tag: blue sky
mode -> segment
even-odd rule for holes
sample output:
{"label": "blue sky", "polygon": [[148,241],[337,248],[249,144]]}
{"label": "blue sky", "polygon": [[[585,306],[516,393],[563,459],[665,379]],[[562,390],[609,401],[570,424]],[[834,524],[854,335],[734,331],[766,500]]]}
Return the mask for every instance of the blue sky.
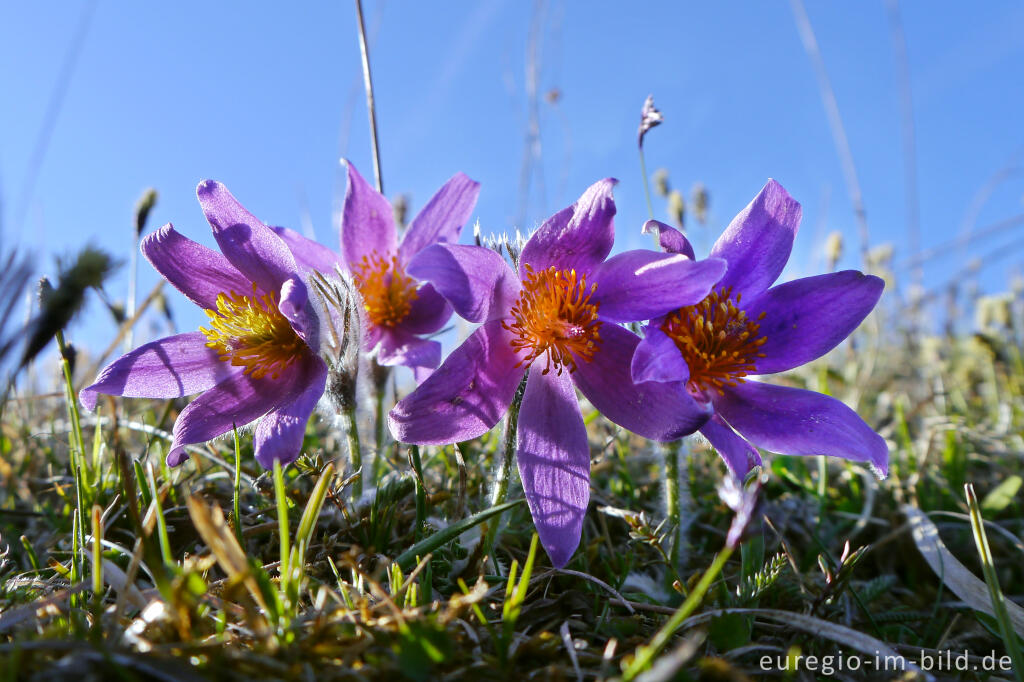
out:
{"label": "blue sky", "polygon": [[[636,151],[635,131],[643,98],[652,92],[667,121],[647,138],[648,169],[668,168],[673,185],[686,190],[699,180],[711,191],[711,224],[692,228],[697,244],[707,244],[772,176],[805,206],[791,275],[820,269],[820,244],[831,229],[846,234],[845,267],[857,267],[857,227],[813,69],[800,39],[790,4],[779,2],[629,3],[597,2],[367,2],[386,192],[410,194],[415,211],[452,173],[461,170],[483,183],[477,216],[485,233],[535,225],[602,176],[618,177],[618,248],[645,246],[638,229],[647,217]],[[133,204],[146,186],[161,192],[150,228],[172,221],[186,235],[213,245],[193,192],[200,178],[222,180],[245,205],[269,223],[310,230],[331,247],[338,243],[334,213],[343,185],[338,158],[350,157],[368,177],[372,173],[354,13],[350,3],[318,3],[286,8],[282,3],[96,3],[37,171],[30,171],[63,64],[91,2],[6,3],[0,11],[0,192],[5,242],[34,250],[39,266],[52,271],[52,257],[91,242],[127,259]],[[1024,161],[1024,5],[1013,2],[902,2],[914,117],[922,246],[927,248],[959,236],[973,215],[978,229],[1023,212],[1024,173],[1012,171]],[[898,261],[909,257],[898,74],[885,2],[809,3],[807,9],[838,101],[860,180],[873,244],[893,243]],[[1017,251],[1003,250],[980,279],[984,290],[1000,291],[1024,261],[1019,227],[954,251],[925,269],[926,285],[938,288],[975,256],[1017,240]],[[528,110],[526,75],[531,34],[536,45],[542,161],[525,200],[520,188]],[[89,315],[78,336],[101,342],[113,333],[102,315]],[[172,299],[181,327],[194,327],[202,316],[176,294]],[[140,269],[140,292],[148,291],[158,276],[145,264]],[[123,297],[124,274],[109,287],[112,298]],[[558,89],[555,105],[542,96]],[[983,191],[1001,171],[1005,179]]]}

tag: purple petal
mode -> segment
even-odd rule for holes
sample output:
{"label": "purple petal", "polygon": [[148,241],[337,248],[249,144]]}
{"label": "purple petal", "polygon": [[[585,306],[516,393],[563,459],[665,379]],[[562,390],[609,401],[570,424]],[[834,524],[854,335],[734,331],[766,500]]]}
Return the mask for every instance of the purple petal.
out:
{"label": "purple petal", "polygon": [[401,442],[424,444],[448,444],[476,438],[494,426],[506,411],[525,370],[515,366],[520,361],[510,344],[510,337],[497,320],[484,324],[448,356],[444,363],[411,394],[396,404],[389,414],[389,426],[394,437]]}
{"label": "purple petal", "polygon": [[757,374],[781,372],[807,363],[830,351],[850,334],[874,308],[884,288],[884,282],[880,278],[851,270],[798,279],[773,287],[744,307],[750,318],[755,319],[763,312],[759,333],[767,338],[760,350],[766,357],[756,360]]}
{"label": "purple petal", "polygon": [[726,261],[712,258],[697,262],[681,254],[669,254],[646,250],[633,250],[617,254],[597,267],[590,281],[597,285],[591,300],[600,304],[599,311],[601,318],[617,322],[628,322],[651,319],[681,307],[695,304],[702,300],[725,273]]}
{"label": "purple petal", "polygon": [[437,244],[426,248],[416,255],[408,265],[407,272],[418,279],[430,282],[451,305],[457,314],[471,322],[484,322],[505,316],[518,297],[521,285],[514,272],[497,253],[484,247],[474,246]]}
{"label": "purple petal", "polygon": [[580,361],[572,376],[577,386],[592,404],[608,419],[639,435],[658,441],[670,441],[695,432],[710,417],[710,406],[702,406],[690,396],[682,382],[674,383],[649,382],[635,385],[631,378],[631,361],[640,339],[634,333],[612,324],[603,324],[600,330],[601,344],[590,362]]}
{"label": "purple petal", "polygon": [[524,492],[541,541],[553,565],[558,569],[566,564],[579,545],[584,517],[589,503],[590,457],[587,435],[574,388],[568,376],[534,371],[529,376],[518,419],[517,438],[517,461]]}
{"label": "purple petal", "polygon": [[402,320],[399,326],[405,331],[415,334],[431,334],[441,329],[450,318],[452,313],[452,308],[434,286],[428,283],[418,288],[416,300],[412,302],[409,314]]}
{"label": "purple petal", "polygon": [[755,466],[761,466],[762,462],[759,451],[734,431],[719,415],[715,414],[701,427],[700,431],[707,439],[723,459],[730,470],[741,482]]}
{"label": "purple petal", "polygon": [[280,406],[272,410],[261,418],[254,432],[255,459],[266,469],[272,469],[274,460],[279,460],[283,466],[292,463],[300,453],[308,419],[325,390],[327,371],[326,365],[318,356],[310,355],[293,369],[299,374],[289,393],[281,398]]}
{"label": "purple petal", "polygon": [[733,428],[753,444],[770,451],[790,455],[824,455],[841,457],[849,460],[867,463],[883,476],[888,472],[888,448],[884,439],[876,433],[851,409],[840,401],[812,391],[771,385],[754,381],[747,381],[737,386],[727,388],[724,396],[715,396],[714,401],[715,408]]}
{"label": "purple petal", "polygon": [[695,259],[695,253],[691,244],[688,240],[680,231],[673,227],[657,220],[648,220],[642,228],[642,232],[646,234],[651,233],[657,234],[660,246],[668,253],[677,253],[685,255],[691,259]]}
{"label": "purple petal", "polygon": [[470,217],[479,195],[480,185],[462,173],[457,173],[434,195],[411,222],[399,247],[400,260],[406,264],[417,252],[434,243],[457,243],[463,227]]}
{"label": "purple petal", "polygon": [[319,343],[320,327],[319,320],[309,300],[307,287],[298,275],[292,275],[281,285],[279,308],[280,312],[289,322],[297,334],[314,350],[319,350]]}
{"label": "purple petal", "polygon": [[441,346],[439,342],[420,338],[399,328],[395,329],[382,328],[380,338],[380,347],[378,353],[378,362],[384,366],[393,366],[398,365],[410,367],[424,367],[435,368],[440,364],[441,356]]}
{"label": "purple petal", "polygon": [[221,183],[209,179],[198,183],[197,196],[219,246],[225,256],[246,278],[255,283],[265,292],[277,292],[285,280],[296,273],[297,267],[294,256],[281,238],[244,208]]}
{"label": "purple petal", "polygon": [[200,395],[182,410],[173,428],[173,441],[167,455],[167,466],[176,466],[188,459],[184,446],[208,441],[230,431],[236,426],[240,428],[254,421],[279,405],[283,396],[291,395],[303,377],[303,373],[296,370],[299,365],[292,365],[275,380],[269,374],[255,380],[252,376],[239,373],[231,376]]}
{"label": "purple petal", "polygon": [[380,257],[385,259],[396,253],[396,232],[391,204],[385,197],[371,187],[358,172],[352,162],[347,162],[348,185],[344,202],[341,226],[341,256],[351,269],[365,257],[375,253]]}
{"label": "purple petal", "polygon": [[614,239],[613,219],[616,212],[612,191],[616,180],[609,178],[600,181],[588,188],[576,203],[547,219],[525,245],[520,258],[520,277],[525,279],[525,266],[530,265],[536,273],[553,266],[559,269],[575,269],[580,273],[588,273],[606,258],[612,247]]}
{"label": "purple petal", "polygon": [[295,231],[285,227],[273,226],[270,228],[285,242],[300,268],[304,270],[314,270],[325,274],[334,272],[336,265],[343,265],[342,261],[338,254],[317,242],[310,239]]}
{"label": "purple petal", "polygon": [[221,254],[183,236],[169,223],[142,239],[140,247],[144,256],[164,278],[189,299],[204,309],[216,309],[217,294],[233,291],[244,296],[252,291],[252,283]]}
{"label": "purple petal", "polygon": [[799,203],[792,199],[783,187],[774,180],[769,180],[752,202],[736,216],[712,248],[711,256],[724,258],[728,263],[728,270],[721,282],[722,287],[733,287],[733,295],[740,293],[752,297],[761,293],[773,284],[781,273],[790,255],[801,217],[801,208]]}
{"label": "purple petal", "polygon": [[634,382],[639,383],[651,381],[662,382],[685,382],[689,380],[690,373],[686,362],[674,341],[661,330],[660,326],[663,318],[657,318],[645,327],[645,335],[636,347],[631,362],[631,377]]}
{"label": "purple petal", "polygon": [[136,398],[171,399],[196,394],[211,388],[240,370],[219,359],[217,352],[206,346],[207,340],[202,332],[197,331],[169,337],[143,345],[129,352],[103,369],[93,384],[81,390],[80,401],[90,411],[95,409],[98,394],[113,395]]}

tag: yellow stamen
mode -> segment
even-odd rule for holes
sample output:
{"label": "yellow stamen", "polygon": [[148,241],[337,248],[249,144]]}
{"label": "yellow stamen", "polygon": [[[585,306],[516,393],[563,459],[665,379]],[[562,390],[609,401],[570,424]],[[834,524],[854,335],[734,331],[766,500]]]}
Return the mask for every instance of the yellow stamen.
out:
{"label": "yellow stamen", "polygon": [[527,275],[519,298],[511,310],[512,324],[504,323],[502,327],[516,335],[511,344],[516,351],[528,351],[527,356],[516,365],[528,365],[547,351],[547,363],[542,374],[547,374],[553,367],[560,375],[564,365],[571,374],[577,367],[576,358],[589,362],[600,345],[598,303],[589,303],[597,285],[587,287],[585,276],[580,276],[572,269],[557,270],[554,266],[537,273],[526,264]]}
{"label": "yellow stamen", "polygon": [[696,390],[712,389],[724,395],[723,386],[735,386],[745,381],[744,377],[756,370],[756,359],[766,357],[758,351],[768,338],[759,334],[760,321],[766,314],[762,312],[755,321],[748,318],[745,311],[738,309],[740,294],[731,299],[731,288],[724,288],[712,292],[698,304],[682,308],[667,316],[660,329],[673,340],[685,359],[690,371],[689,386]]}
{"label": "yellow stamen", "polygon": [[252,296],[243,296],[232,291],[218,294],[215,310],[204,310],[210,320],[210,328],[199,327],[208,340],[206,345],[219,353],[219,359],[244,368],[243,373],[257,379],[269,374],[276,380],[284,369],[300,356],[305,345],[279,310],[275,294],[257,295],[255,283]]}
{"label": "yellow stamen", "polygon": [[375,250],[372,254],[363,257],[353,270],[353,279],[363,298],[367,315],[371,323],[379,326],[392,327],[398,325],[410,312],[412,303],[418,298],[415,281],[407,275],[395,256],[386,261]]}

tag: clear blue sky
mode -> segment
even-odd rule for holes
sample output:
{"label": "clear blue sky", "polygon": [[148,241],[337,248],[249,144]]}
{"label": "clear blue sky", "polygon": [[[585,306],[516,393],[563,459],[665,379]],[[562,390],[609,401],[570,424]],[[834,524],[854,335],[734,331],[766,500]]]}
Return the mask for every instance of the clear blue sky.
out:
{"label": "clear blue sky", "polygon": [[[674,185],[687,190],[698,179],[712,192],[711,225],[695,239],[706,244],[770,177],[776,177],[805,207],[792,274],[820,267],[820,243],[829,230],[847,235],[846,266],[857,267],[857,227],[813,70],[787,2],[547,2],[536,35],[540,92],[560,91],[557,105],[540,100],[543,187],[536,174],[524,207],[520,181],[528,110],[526,91],[527,53],[536,6],[529,2],[367,2],[386,191],[410,193],[416,210],[449,175],[461,170],[483,183],[477,214],[485,232],[533,226],[601,176],[618,177],[618,248],[646,245],[638,230],[646,216],[634,138],[642,100],[652,92],[667,122],[648,136],[648,169],[669,168]],[[144,188],[154,185],[161,194],[150,228],[169,222],[194,239],[213,244],[193,192],[202,177],[220,179],[264,221],[303,229],[306,219],[322,242],[337,246],[334,212],[343,188],[338,157],[349,156],[368,177],[372,173],[353,6],[348,2],[286,6],[282,3],[97,3],[35,175],[32,162],[67,54],[90,2],[5,3],[0,11],[0,191],[5,241],[35,250],[39,265],[52,271],[52,256],[90,242],[127,258],[133,205]],[[1017,2],[903,2],[901,6],[914,108],[922,242],[925,249],[957,236],[974,213],[978,228],[1023,212],[1024,172],[1008,173],[978,210],[978,194],[998,172],[1024,163],[1024,6]],[[908,256],[898,73],[885,2],[808,3],[808,11],[836,95],[860,179],[873,243],[893,242],[898,260]],[[984,290],[1000,291],[1024,260],[1020,227],[937,261],[926,270],[926,283],[935,287],[966,265],[969,254],[985,254],[1016,238],[1018,250],[993,263],[981,280]],[[111,332],[102,314],[91,314],[79,337],[106,340]],[[176,294],[172,299],[181,327],[192,329],[202,316]],[[146,292],[158,277],[143,263],[139,292]],[[124,274],[109,289],[114,299],[123,296]]]}

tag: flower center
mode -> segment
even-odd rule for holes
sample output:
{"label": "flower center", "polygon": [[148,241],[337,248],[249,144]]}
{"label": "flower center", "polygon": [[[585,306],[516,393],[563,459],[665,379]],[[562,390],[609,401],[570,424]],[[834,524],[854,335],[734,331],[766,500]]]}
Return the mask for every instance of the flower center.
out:
{"label": "flower center", "polygon": [[208,340],[206,346],[219,352],[219,359],[245,368],[243,372],[256,380],[268,374],[276,380],[282,371],[302,354],[304,343],[279,310],[275,294],[257,295],[255,283],[252,296],[240,295],[234,292],[217,294],[216,310],[208,309],[204,311],[210,319],[210,328],[199,327]]}
{"label": "flower center", "polygon": [[363,298],[367,315],[371,323],[378,326],[393,327],[399,324],[410,313],[412,302],[418,298],[415,280],[408,276],[395,256],[386,261],[375,251],[368,256],[364,255],[361,261],[353,269],[354,281]]}
{"label": "flower center", "polygon": [[682,354],[690,370],[689,386],[694,390],[713,389],[724,395],[723,386],[735,386],[744,381],[743,377],[755,371],[757,358],[766,357],[758,350],[768,338],[759,334],[760,322],[766,313],[761,313],[756,320],[749,319],[745,311],[738,309],[741,294],[731,299],[731,288],[724,288],[712,292],[696,305],[681,308],[667,316],[661,327],[662,331],[672,339]]}
{"label": "flower center", "polygon": [[538,273],[526,264],[527,276],[518,300],[511,310],[512,323],[503,323],[503,327],[514,335],[511,345],[517,352],[525,350],[529,354],[516,365],[530,364],[546,351],[548,360],[542,374],[547,374],[553,367],[560,375],[564,365],[570,373],[576,370],[576,357],[589,363],[600,344],[599,330],[602,323],[598,318],[598,303],[589,303],[597,285],[587,286],[585,276],[578,276],[574,269],[558,270],[553,266]]}

